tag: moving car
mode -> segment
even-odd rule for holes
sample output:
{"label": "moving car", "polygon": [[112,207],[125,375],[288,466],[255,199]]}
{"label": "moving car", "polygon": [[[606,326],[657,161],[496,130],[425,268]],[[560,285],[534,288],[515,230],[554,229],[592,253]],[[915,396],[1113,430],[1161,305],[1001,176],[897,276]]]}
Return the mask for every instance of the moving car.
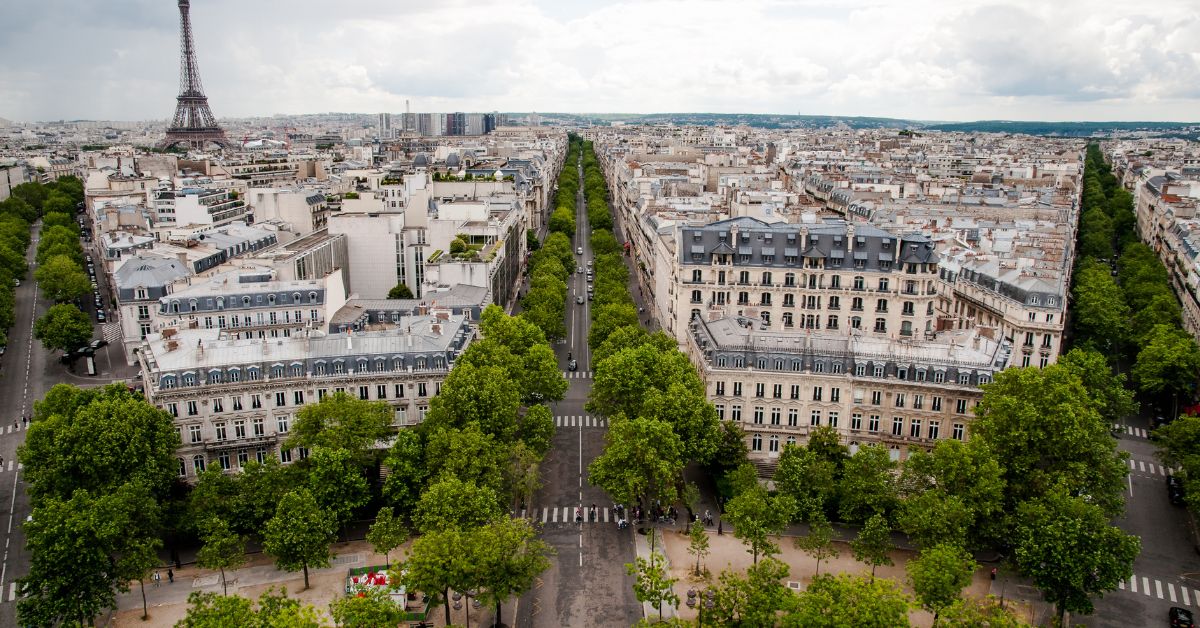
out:
{"label": "moving car", "polygon": [[573,359],[569,360],[568,369],[570,371],[576,371],[577,369],[577,361]]}
{"label": "moving car", "polygon": [[1166,481],[1169,500],[1173,505],[1180,506],[1184,505],[1184,487],[1182,479],[1173,475],[1169,475]]}
{"label": "moving car", "polygon": [[1169,611],[1169,619],[1171,628],[1195,628],[1192,612],[1186,609],[1178,607],[1171,607]]}
{"label": "moving car", "polygon": [[105,346],[109,344],[107,340],[103,339],[97,339],[90,342],[89,346],[93,351]]}
{"label": "moving car", "polygon": [[21,286],[20,285],[20,280],[18,279],[14,279],[15,285],[17,287]]}
{"label": "moving car", "polygon": [[581,255],[583,254],[583,250],[582,247],[577,247],[577,255]]}
{"label": "moving car", "polygon": [[581,305],[585,302],[583,296],[577,296],[576,299],[576,303]]}

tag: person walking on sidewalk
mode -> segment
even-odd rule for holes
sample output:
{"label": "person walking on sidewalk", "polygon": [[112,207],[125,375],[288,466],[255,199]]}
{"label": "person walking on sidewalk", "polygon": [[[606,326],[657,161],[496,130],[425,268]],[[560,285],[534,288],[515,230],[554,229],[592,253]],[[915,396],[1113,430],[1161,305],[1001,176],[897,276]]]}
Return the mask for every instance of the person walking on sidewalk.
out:
{"label": "person walking on sidewalk", "polygon": [[156,570],[152,575],[152,579],[154,588],[158,588],[161,582],[161,576],[160,572]]}
{"label": "person walking on sidewalk", "polygon": [[172,569],[168,568],[167,574],[169,583],[173,583],[174,579],[174,574]]}

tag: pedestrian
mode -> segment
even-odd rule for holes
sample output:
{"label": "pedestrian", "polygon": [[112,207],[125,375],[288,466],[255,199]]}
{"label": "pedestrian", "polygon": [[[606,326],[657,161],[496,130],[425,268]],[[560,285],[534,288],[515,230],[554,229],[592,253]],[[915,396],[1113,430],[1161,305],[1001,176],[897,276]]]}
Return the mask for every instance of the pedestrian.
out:
{"label": "pedestrian", "polygon": [[174,579],[174,574],[172,569],[170,568],[169,567],[167,572],[169,583],[173,583]]}
{"label": "pedestrian", "polygon": [[161,577],[160,572],[156,570],[153,574],[152,579],[154,588],[158,588],[161,581]]}
{"label": "pedestrian", "polygon": [[992,581],[995,581],[997,576],[997,569],[998,568],[994,567],[991,570],[990,577]]}

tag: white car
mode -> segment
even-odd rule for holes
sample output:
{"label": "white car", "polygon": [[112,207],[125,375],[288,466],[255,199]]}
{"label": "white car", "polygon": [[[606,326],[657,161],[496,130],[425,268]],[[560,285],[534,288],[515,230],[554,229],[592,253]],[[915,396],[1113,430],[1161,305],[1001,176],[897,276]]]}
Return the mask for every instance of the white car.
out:
{"label": "white car", "polygon": [[583,254],[583,250],[582,247],[578,247],[577,250],[577,255],[581,255]]}

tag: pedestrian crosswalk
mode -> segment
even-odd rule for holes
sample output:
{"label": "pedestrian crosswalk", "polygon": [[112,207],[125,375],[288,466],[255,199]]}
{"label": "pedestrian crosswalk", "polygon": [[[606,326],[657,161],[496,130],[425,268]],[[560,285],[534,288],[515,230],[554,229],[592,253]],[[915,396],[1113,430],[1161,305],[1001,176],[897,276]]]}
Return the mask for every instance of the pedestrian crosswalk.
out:
{"label": "pedestrian crosswalk", "polygon": [[568,379],[591,379],[592,375],[592,371],[563,371],[563,376]]}
{"label": "pedestrian crosswalk", "polygon": [[0,428],[0,432],[7,433],[12,433],[16,431],[20,431],[26,429],[27,427],[26,423],[22,421],[18,421],[18,422],[1,427]]}
{"label": "pedestrian crosswalk", "polygon": [[587,415],[572,415],[568,416],[555,416],[555,423],[556,427],[585,427],[600,428],[607,427],[608,422],[606,418]]}
{"label": "pedestrian crosswalk", "polygon": [[1200,608],[1200,589],[1192,588],[1168,581],[1164,582],[1158,579],[1152,579],[1146,576],[1139,576],[1135,574],[1128,579],[1119,582],[1119,589],[1133,593],[1140,593],[1146,596],[1163,600],[1168,600],[1172,603],[1184,606],[1195,606]]}
{"label": "pedestrian crosswalk", "polygon": [[1129,462],[1131,473],[1136,473],[1153,476],[1161,476],[1165,477],[1172,474],[1175,471],[1170,468],[1150,462],[1140,460],[1130,459]]}
{"label": "pedestrian crosswalk", "polygon": [[117,343],[123,341],[123,332],[120,323],[113,321],[101,325],[101,337],[106,340],[111,344]]}
{"label": "pedestrian crosswalk", "polygon": [[1122,432],[1131,436],[1148,439],[1150,434],[1150,430],[1143,428],[1117,424],[1114,424],[1113,429],[1118,432]]}
{"label": "pedestrian crosswalk", "polygon": [[[561,523],[575,523],[575,511],[578,506],[563,506],[561,507],[551,507],[535,508],[531,510],[521,510],[521,517],[546,524]],[[611,508],[596,508],[594,521],[590,512],[590,508],[579,508],[579,514],[583,519],[582,523],[616,523],[617,519]]]}

